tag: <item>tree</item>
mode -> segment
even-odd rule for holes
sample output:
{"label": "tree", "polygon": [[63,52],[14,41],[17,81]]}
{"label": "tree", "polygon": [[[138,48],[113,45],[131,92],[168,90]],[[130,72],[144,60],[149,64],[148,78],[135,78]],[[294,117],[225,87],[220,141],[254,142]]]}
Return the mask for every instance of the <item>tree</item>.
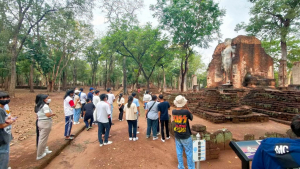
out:
{"label": "tree", "polygon": [[[8,46],[9,51],[11,58],[11,78],[9,88],[9,92],[12,97],[14,96],[16,83],[16,63],[19,55],[23,48],[24,44],[26,40],[30,35],[33,28],[37,26],[39,23],[43,21],[46,16],[54,12],[62,10],[72,10],[76,11],[81,14],[87,11],[90,12],[90,8],[92,5],[93,0],[81,0],[83,1],[71,0],[66,2],[62,1],[46,1],[48,0],[43,1],[39,1],[29,0],[18,0],[12,1],[8,0],[8,1],[4,0],[5,2],[1,5],[4,5],[5,13],[6,18],[9,18],[6,27],[9,27],[11,30],[9,34],[10,36],[9,38],[10,42]],[[39,13],[36,15],[33,13]]]}
{"label": "tree", "polygon": [[250,19],[249,24],[242,23],[237,25],[235,30],[238,31],[241,29],[245,29],[250,35],[258,36],[265,40],[275,40],[279,39],[281,48],[281,68],[279,74],[280,75],[279,84],[281,87],[285,87],[287,83],[286,84],[287,67],[286,69],[287,53],[287,40],[288,36],[298,31],[300,22],[300,1],[298,0],[249,0],[254,3],[254,6],[251,8],[250,13],[252,16]]}
{"label": "tree", "polygon": [[152,5],[151,9],[155,11],[154,17],[159,18],[160,26],[164,29],[170,32],[173,40],[173,44],[176,44],[181,47],[185,54],[181,63],[181,91],[185,90],[184,89],[184,83],[186,80],[186,75],[188,71],[188,62],[189,58],[192,54],[193,48],[195,46],[206,48],[209,46],[209,42],[213,41],[215,35],[220,36],[220,26],[222,23],[222,18],[225,14],[225,11],[220,9],[218,3],[216,3],[212,0],[173,0],[158,0],[156,5]]}
{"label": "tree", "polygon": [[138,65],[141,71],[147,82],[147,88],[150,89],[150,78],[156,66],[160,63],[161,59],[167,55],[168,41],[165,37],[161,37],[161,32],[157,29],[153,29],[149,24],[141,28],[137,26],[132,29],[128,31],[120,31],[113,32],[107,37],[106,41],[107,41],[106,45],[115,46],[116,48],[116,52],[125,57],[132,58],[134,62]]}
{"label": "tree", "polygon": [[90,63],[91,68],[92,72],[92,85],[95,86],[96,84],[96,74],[98,66],[99,60],[102,54],[102,51],[100,49],[100,41],[99,39],[95,39],[90,46],[88,46],[84,52],[88,63]]}

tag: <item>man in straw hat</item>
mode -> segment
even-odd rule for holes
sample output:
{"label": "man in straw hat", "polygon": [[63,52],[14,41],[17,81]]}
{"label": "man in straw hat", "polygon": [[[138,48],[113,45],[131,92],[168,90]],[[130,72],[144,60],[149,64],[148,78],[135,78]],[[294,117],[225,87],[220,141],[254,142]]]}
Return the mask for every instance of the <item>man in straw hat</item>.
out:
{"label": "man in straw hat", "polygon": [[193,161],[193,141],[191,135],[191,131],[189,123],[189,120],[193,120],[193,116],[189,110],[183,109],[183,107],[187,107],[187,102],[186,98],[181,95],[180,95],[176,97],[174,101],[174,105],[176,106],[176,109],[172,111],[172,116],[175,123],[174,131],[175,135],[176,149],[178,161],[178,168],[180,169],[184,169],[183,156],[183,149],[184,147],[185,151],[187,157],[187,161],[188,167],[190,169],[194,169],[195,165]]}

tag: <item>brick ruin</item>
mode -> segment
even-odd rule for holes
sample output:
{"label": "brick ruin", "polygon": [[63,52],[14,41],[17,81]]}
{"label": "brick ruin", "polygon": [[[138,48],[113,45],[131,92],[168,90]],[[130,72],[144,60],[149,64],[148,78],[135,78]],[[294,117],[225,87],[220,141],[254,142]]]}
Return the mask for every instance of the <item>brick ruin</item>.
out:
{"label": "brick ruin", "polygon": [[[228,62],[230,68],[229,71],[229,79],[234,88],[251,87],[263,86],[266,87],[275,87],[273,60],[264,50],[261,45],[261,43],[256,37],[252,36],[238,36],[230,41],[230,39],[224,42],[219,44],[216,48],[214,52],[212,60],[208,67],[207,78],[207,84],[208,88],[214,88],[227,83],[225,76],[226,72],[224,68],[223,58],[226,56],[231,58],[231,62]],[[232,44],[227,44],[227,41]]]}

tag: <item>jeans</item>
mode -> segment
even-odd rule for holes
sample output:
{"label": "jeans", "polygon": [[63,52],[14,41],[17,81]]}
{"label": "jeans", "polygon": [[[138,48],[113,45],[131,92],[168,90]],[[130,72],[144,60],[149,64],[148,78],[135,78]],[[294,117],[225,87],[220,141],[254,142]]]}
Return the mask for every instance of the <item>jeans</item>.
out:
{"label": "jeans", "polygon": [[77,108],[79,109],[75,109],[74,118],[74,122],[78,122],[80,117],[81,109],[82,108]]}
{"label": "jeans", "polygon": [[119,114],[119,120],[122,120],[123,118],[123,110],[124,112],[123,108],[124,110],[124,105],[122,105],[119,109],[120,113]]}
{"label": "jeans", "polygon": [[151,132],[151,128],[152,129],[153,135],[153,137],[157,137],[157,129],[158,119],[154,120],[148,119],[147,117],[147,136],[150,136]]}
{"label": "jeans", "polygon": [[110,128],[110,127],[109,123],[104,123],[98,122],[98,139],[101,145],[102,143],[103,145],[102,133],[102,131],[105,127],[105,138],[104,143],[107,143],[108,141],[109,134]]}
{"label": "jeans", "polygon": [[10,147],[10,143],[6,144],[4,144],[0,146],[0,169],[6,169],[8,168],[9,158]]}
{"label": "jeans", "polygon": [[113,120],[113,104],[110,104],[111,112],[111,120]]}
{"label": "jeans", "polygon": [[132,132],[133,134],[133,138],[136,138],[137,130],[137,120],[127,120],[128,125],[128,129],[129,137],[132,138]]}
{"label": "jeans", "polygon": [[175,138],[176,148],[178,163],[178,169],[184,169],[183,154],[183,147],[185,150],[186,155],[187,159],[188,169],[195,169],[195,163],[193,161],[193,142],[191,137],[187,138],[189,139],[179,139]]}
{"label": "jeans", "polygon": [[161,122],[161,131],[162,139],[165,140],[164,128],[166,128],[166,136],[169,137],[169,128],[168,124],[169,120],[163,120],[159,121]]}
{"label": "jeans", "polygon": [[[93,114],[85,114],[84,121],[86,125],[86,128],[92,127],[92,124],[94,120],[93,118]],[[87,121],[90,120],[90,122]]]}
{"label": "jeans", "polygon": [[73,120],[73,115],[69,115],[71,116],[65,116],[65,131],[64,136],[68,137],[69,136],[71,135],[72,124]]}

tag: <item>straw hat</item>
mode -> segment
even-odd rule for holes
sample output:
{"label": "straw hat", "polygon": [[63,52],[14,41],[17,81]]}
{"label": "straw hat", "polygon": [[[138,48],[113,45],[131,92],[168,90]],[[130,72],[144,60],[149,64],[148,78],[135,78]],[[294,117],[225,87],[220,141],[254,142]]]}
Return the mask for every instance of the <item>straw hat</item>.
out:
{"label": "straw hat", "polygon": [[179,95],[175,98],[174,103],[174,105],[177,107],[184,107],[186,104],[188,100],[185,99],[187,98],[183,97],[185,96]]}

